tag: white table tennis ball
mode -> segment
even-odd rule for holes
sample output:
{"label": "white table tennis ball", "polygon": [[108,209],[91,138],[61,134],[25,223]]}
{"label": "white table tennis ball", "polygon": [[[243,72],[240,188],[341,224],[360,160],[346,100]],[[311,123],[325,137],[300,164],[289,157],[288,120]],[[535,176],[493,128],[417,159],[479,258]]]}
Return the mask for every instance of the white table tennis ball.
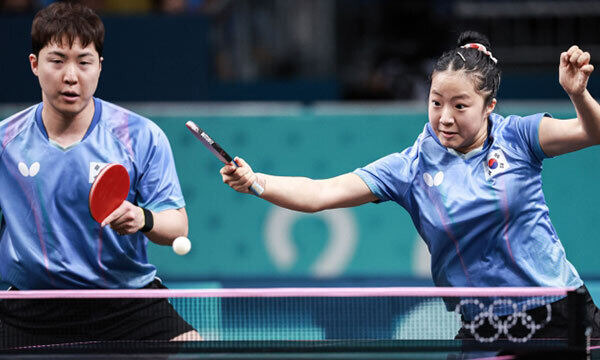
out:
{"label": "white table tennis ball", "polygon": [[191,248],[191,243],[190,241],[187,237],[181,236],[175,239],[172,244],[173,250],[176,254],[180,255],[184,255],[188,253],[189,252]]}

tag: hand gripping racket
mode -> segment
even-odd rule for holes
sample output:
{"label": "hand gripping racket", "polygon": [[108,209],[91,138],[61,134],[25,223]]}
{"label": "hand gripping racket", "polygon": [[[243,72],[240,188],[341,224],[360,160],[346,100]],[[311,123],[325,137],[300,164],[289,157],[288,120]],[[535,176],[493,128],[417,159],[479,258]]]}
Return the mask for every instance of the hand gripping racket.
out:
{"label": "hand gripping racket", "polygon": [[[204,146],[214,154],[219,160],[225,164],[232,164],[239,168],[239,165],[234,161],[228,153],[224,150],[205,132],[192,121],[187,121],[186,126],[198,140],[200,140]],[[250,190],[256,195],[260,197],[264,190],[261,185],[259,185],[256,181],[250,186]]]}
{"label": "hand gripping racket", "polygon": [[128,173],[125,167],[119,164],[109,164],[102,169],[94,181],[90,190],[89,197],[89,207],[91,215],[98,223],[102,223],[112,212],[120,206],[127,197],[129,190],[130,182]]}

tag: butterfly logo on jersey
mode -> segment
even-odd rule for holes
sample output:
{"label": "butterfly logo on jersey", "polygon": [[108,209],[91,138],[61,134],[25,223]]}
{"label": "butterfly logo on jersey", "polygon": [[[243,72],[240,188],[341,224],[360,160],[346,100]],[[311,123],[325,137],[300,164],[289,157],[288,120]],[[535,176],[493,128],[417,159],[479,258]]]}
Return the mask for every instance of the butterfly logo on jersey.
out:
{"label": "butterfly logo on jersey", "polygon": [[425,182],[429,187],[436,186],[436,187],[440,185],[443,181],[444,177],[444,172],[440,171],[433,176],[430,174],[426,172],[423,174],[423,178]]}
{"label": "butterfly logo on jersey", "polygon": [[485,178],[488,180],[496,175],[505,171],[510,168],[509,164],[506,159],[501,149],[497,149],[490,151],[484,163]]}
{"label": "butterfly logo on jersey", "polygon": [[108,163],[96,162],[90,162],[89,165],[89,184],[93,183],[95,179],[100,172],[104,167],[108,165]]}
{"label": "butterfly logo on jersey", "polygon": [[40,169],[40,165],[39,162],[35,162],[30,165],[32,166],[28,166],[23,162],[19,162],[18,167],[19,172],[25,177],[29,177],[27,176],[33,177],[37,175]]}

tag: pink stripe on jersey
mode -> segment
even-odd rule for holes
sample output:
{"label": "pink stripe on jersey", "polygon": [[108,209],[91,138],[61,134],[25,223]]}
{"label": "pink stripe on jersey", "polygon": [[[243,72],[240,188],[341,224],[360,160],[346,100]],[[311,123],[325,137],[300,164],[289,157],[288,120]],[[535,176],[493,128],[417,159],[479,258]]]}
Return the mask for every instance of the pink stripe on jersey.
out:
{"label": "pink stripe on jersey", "polygon": [[[129,124],[129,117],[130,115],[124,112],[114,112],[114,117],[113,115],[112,121],[114,121],[114,133],[126,149],[129,154],[133,159],[134,153],[132,145],[132,140],[130,135]],[[105,106],[106,111],[107,110]]]}
{"label": "pink stripe on jersey", "polygon": [[458,243],[448,224],[450,224],[450,220],[444,215],[444,211],[440,207],[437,201],[433,197],[431,193],[431,188],[427,188],[422,186],[427,194],[429,199],[434,205],[437,212],[441,220],[444,230],[449,238],[453,241],[457,255],[466,278],[467,283],[471,284],[470,277],[460,251],[460,248]]}
{"label": "pink stripe on jersey", "polygon": [[16,168],[16,166],[13,168],[7,166],[7,170],[12,173],[11,174],[17,181],[21,187],[30,205],[31,211],[33,212],[33,216],[35,223],[36,229],[36,233],[38,237],[44,260],[44,264],[48,277],[50,280],[51,284],[55,284],[50,270],[49,269],[49,261],[47,253],[45,241],[42,234],[45,233],[42,229],[42,213],[41,209],[42,203],[36,203],[36,198],[29,191],[25,190],[28,185],[25,181],[26,178],[20,174]]}
{"label": "pink stripe on jersey", "polygon": [[[501,204],[504,216],[503,236],[511,259],[516,265],[516,262],[513,256],[512,250],[508,234],[508,230],[510,221],[510,210],[508,205],[508,201],[506,191],[506,183],[502,180],[501,187],[499,191],[501,195]],[[499,175],[498,179],[504,179]]]}

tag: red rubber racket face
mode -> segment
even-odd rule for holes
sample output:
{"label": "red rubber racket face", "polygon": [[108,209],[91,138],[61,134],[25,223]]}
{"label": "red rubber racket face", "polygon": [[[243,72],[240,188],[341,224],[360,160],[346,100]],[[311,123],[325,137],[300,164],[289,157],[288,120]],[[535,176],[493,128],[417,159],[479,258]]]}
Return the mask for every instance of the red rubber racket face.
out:
{"label": "red rubber racket face", "polygon": [[90,190],[89,197],[89,206],[91,215],[98,223],[102,223],[103,220],[122,204],[128,195],[130,182],[128,173],[125,167],[119,164],[109,164],[101,170],[94,181]]}

